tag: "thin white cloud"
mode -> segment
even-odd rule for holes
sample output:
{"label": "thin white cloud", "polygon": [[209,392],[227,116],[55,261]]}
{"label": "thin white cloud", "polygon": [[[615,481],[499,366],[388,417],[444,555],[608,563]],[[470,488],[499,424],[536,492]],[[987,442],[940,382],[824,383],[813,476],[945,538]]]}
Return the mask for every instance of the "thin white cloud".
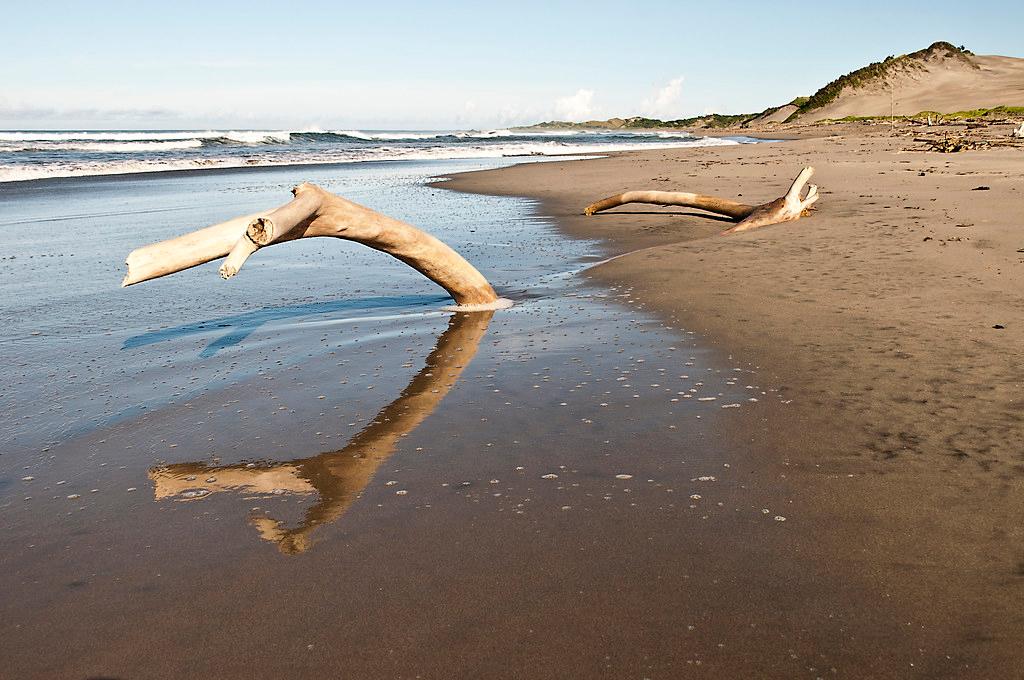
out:
{"label": "thin white cloud", "polygon": [[578,121],[586,120],[592,117],[594,108],[593,105],[594,91],[587,89],[579,89],[574,95],[558,98],[555,103],[555,115],[559,120]]}
{"label": "thin white cloud", "polygon": [[667,120],[674,119],[681,116],[682,102],[682,86],[684,79],[682,75],[671,80],[664,86],[657,90],[652,97],[643,100],[641,104],[641,110],[646,116]]}

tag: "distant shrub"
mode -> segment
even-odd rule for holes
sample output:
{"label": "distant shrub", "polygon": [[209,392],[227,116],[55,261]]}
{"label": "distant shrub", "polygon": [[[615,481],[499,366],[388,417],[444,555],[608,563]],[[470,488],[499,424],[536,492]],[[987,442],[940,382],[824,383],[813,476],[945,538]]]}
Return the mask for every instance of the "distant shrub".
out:
{"label": "distant shrub", "polygon": [[672,122],[660,121],[662,120],[643,117],[636,117],[627,119],[624,127],[629,128],[641,129],[656,128],[671,126]]}
{"label": "distant shrub", "polygon": [[[922,122],[930,118],[932,122],[939,123],[949,121],[988,120],[999,120],[1011,117],[1024,117],[1024,107],[1006,106],[998,106],[998,107],[969,110],[946,113],[935,111],[922,111],[912,115],[897,115],[894,119]],[[889,121],[890,115],[877,115],[875,116],[848,116],[840,118],[830,118],[819,122],[823,123]]]}
{"label": "distant shrub", "polygon": [[761,114],[720,114],[714,113],[695,117],[665,121],[657,119],[642,117],[627,118],[623,127],[635,129],[673,128],[690,128],[694,127],[723,128],[737,126],[756,117]]}
{"label": "distant shrub", "polygon": [[916,114],[913,118],[924,119],[930,116],[938,121],[949,120],[983,120],[1000,119],[1010,117],[1019,117],[1024,116],[1024,107],[1014,106],[998,106],[991,108],[984,108],[946,113],[942,113],[934,111],[923,111]]}

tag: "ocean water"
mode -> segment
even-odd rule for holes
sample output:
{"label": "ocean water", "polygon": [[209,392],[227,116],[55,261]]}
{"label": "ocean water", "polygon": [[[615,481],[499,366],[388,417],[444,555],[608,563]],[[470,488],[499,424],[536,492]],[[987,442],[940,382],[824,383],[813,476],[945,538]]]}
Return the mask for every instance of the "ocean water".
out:
{"label": "ocean water", "polygon": [[45,178],[205,168],[363,162],[368,161],[467,159],[585,154],[639,149],[734,144],[752,140],[743,137],[723,138],[703,138],[681,131],[523,131],[502,129],[480,131],[240,130],[102,131],[0,131],[0,182]]}

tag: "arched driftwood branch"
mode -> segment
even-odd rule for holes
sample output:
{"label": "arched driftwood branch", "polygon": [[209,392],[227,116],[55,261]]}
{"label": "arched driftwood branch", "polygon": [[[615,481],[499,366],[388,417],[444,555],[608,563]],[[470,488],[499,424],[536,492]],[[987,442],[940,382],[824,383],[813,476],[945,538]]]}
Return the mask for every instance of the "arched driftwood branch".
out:
{"label": "arched driftwood branch", "polygon": [[381,214],[328,192],[315,185],[304,183],[293,189],[294,200],[271,211],[243,216],[172,239],[145,246],[134,251],[127,257],[128,272],[122,285],[126,286],[174,273],[227,256],[219,271],[225,280],[235,275],[250,256],[260,248],[295,239],[326,236],[355,241],[386,253],[406,263],[446,290],[459,305],[488,305],[499,301],[496,293],[482,274],[451,248],[436,238],[408,224]]}
{"label": "arched driftwood branch", "polygon": [[392,455],[398,442],[416,428],[438,407],[473,358],[493,316],[493,311],[454,314],[447,329],[439,336],[435,348],[426,358],[424,367],[412,380],[397,399],[385,407],[342,449],[302,459],[265,465],[211,465],[202,462],[174,464],[150,469],[149,476],[153,483],[155,499],[195,500],[217,493],[317,495],[317,500],[307,511],[298,526],[291,528],[266,515],[253,515],[250,520],[262,539],[276,543],[283,554],[305,553],[313,544],[311,534],[319,527],[337,520],[345,513],[369,483],[380,466]]}
{"label": "arched driftwood branch", "polygon": [[811,166],[803,169],[794,181],[786,195],[768,203],[754,206],[712,196],[682,192],[650,191],[631,191],[609,197],[588,206],[583,212],[589,216],[627,203],[640,203],[697,208],[737,220],[739,224],[721,233],[728,234],[777,223],[792,221],[806,215],[819,197],[816,185],[811,184],[805,196],[801,197],[802,189],[815,171]]}

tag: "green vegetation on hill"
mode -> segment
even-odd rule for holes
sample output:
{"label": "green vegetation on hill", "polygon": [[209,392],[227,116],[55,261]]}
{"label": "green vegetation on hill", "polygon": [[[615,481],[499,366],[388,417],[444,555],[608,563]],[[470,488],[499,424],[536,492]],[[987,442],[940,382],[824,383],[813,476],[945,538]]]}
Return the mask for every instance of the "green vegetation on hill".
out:
{"label": "green vegetation on hill", "polygon": [[1024,116],[1024,107],[1016,106],[1000,106],[992,108],[986,108],[954,112],[952,113],[943,113],[932,111],[924,111],[917,114],[914,118],[924,119],[930,115],[933,119],[946,120],[983,120],[998,119],[1010,117],[1020,117]]}
{"label": "green vegetation on hill", "polygon": [[955,47],[951,43],[939,41],[926,48],[906,55],[890,56],[880,62],[875,62],[840,77],[821,88],[803,103],[797,111],[786,120],[789,122],[808,112],[822,107],[834,101],[844,89],[862,87],[881,80],[895,73],[921,70],[925,68],[923,61],[935,55],[963,61],[973,67],[978,68],[969,58],[972,53],[963,47]]}
{"label": "green vegetation on hill", "polygon": [[[920,122],[930,119],[934,123],[958,121],[990,121],[1024,117],[1024,107],[1003,106],[946,113],[934,111],[922,111],[913,115],[899,115],[894,118],[903,121],[908,120]],[[884,115],[876,116],[847,116],[842,118],[826,119],[821,123],[889,121],[890,116]]]}

